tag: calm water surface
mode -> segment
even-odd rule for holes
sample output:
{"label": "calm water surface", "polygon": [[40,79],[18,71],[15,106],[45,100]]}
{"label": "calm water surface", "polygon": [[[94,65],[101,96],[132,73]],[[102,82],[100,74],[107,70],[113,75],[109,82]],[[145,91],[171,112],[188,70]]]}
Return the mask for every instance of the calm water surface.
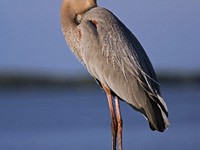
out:
{"label": "calm water surface", "polygon": [[[98,88],[83,89],[75,88],[71,89],[63,88],[43,88],[30,87],[26,88],[9,88],[0,90],[0,150],[107,150],[111,149],[110,115],[105,94]],[[170,113],[170,119],[171,125],[165,133],[154,132],[149,129],[148,124],[142,116],[125,103],[121,102],[122,115],[124,123],[123,136],[123,140],[124,150],[156,150],[160,149],[165,150],[200,150],[200,86],[162,86],[162,93],[168,105]]]}

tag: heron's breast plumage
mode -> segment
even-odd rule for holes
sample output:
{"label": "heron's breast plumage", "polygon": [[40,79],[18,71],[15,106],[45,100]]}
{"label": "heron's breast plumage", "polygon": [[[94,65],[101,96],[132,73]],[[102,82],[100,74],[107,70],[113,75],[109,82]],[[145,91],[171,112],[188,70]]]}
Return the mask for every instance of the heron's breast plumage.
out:
{"label": "heron's breast plumage", "polygon": [[66,41],[70,49],[78,59],[79,60],[83,63],[82,57],[81,54],[81,45],[80,41],[81,35],[80,30],[79,32],[78,28],[72,28],[69,26],[64,26],[63,24],[62,29],[62,31],[64,35]]}

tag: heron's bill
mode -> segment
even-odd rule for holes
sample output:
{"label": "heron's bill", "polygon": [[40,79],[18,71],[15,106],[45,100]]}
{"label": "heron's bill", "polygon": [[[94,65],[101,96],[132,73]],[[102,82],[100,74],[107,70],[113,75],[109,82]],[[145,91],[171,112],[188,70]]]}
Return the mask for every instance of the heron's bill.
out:
{"label": "heron's bill", "polygon": [[83,14],[78,14],[76,18],[76,21],[80,24],[82,20],[83,16]]}

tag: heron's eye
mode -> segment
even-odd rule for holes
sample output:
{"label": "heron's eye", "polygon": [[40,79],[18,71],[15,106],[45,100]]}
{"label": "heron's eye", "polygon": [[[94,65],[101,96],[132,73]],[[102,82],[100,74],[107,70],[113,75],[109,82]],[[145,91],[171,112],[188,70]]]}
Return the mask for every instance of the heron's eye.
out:
{"label": "heron's eye", "polygon": [[90,20],[90,21],[97,29],[97,25],[99,23],[95,20]]}

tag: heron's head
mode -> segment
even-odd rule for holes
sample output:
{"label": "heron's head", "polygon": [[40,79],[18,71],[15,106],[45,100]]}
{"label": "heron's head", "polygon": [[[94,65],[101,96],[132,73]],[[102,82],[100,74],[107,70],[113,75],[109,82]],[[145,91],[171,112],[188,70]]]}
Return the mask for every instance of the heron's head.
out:
{"label": "heron's head", "polygon": [[78,15],[83,14],[90,9],[96,6],[97,6],[96,0],[63,0],[61,11],[61,13],[65,14],[69,14],[73,16],[77,16]]}

